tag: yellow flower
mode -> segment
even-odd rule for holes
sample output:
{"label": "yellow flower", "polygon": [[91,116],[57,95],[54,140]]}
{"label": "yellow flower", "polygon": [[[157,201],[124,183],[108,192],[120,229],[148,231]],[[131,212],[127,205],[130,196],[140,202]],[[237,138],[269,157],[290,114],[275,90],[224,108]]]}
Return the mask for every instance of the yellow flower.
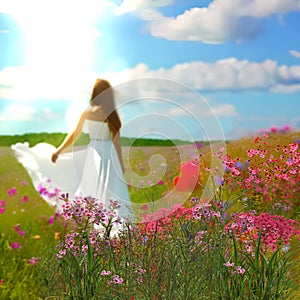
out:
{"label": "yellow flower", "polygon": [[41,236],[39,235],[35,235],[31,237],[36,240],[41,238]]}

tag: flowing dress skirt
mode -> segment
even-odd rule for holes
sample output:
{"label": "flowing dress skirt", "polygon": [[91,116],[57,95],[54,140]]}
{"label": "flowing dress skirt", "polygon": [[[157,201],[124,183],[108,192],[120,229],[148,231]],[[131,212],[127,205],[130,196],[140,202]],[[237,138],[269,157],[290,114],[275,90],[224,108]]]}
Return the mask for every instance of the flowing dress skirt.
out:
{"label": "flowing dress skirt", "polygon": [[63,193],[69,193],[70,199],[74,199],[78,196],[90,196],[95,198],[100,202],[108,205],[110,200],[118,200],[121,206],[118,212],[119,217],[126,217],[132,215],[132,210],[127,185],[125,181],[115,148],[111,140],[92,140],[86,148],[72,151],[67,153],[60,154],[55,164],[51,162],[51,157],[57,148],[49,144],[45,143],[40,143],[33,147],[29,147],[29,143],[19,143],[11,146],[19,162],[24,166],[31,178],[34,186],[40,193],[43,198],[51,205],[56,206],[57,211],[61,213],[61,207],[64,202],[58,198]]}

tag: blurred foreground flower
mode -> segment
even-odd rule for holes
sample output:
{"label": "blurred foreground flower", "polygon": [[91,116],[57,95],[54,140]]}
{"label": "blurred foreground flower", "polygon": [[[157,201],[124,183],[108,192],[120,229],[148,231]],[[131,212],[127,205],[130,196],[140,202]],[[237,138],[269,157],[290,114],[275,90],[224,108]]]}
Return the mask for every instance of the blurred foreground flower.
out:
{"label": "blurred foreground flower", "polygon": [[8,190],[8,194],[9,196],[13,196],[17,194],[17,189],[14,187]]}
{"label": "blurred foreground flower", "polygon": [[20,249],[21,247],[21,245],[19,243],[15,242],[10,245],[11,249]]}

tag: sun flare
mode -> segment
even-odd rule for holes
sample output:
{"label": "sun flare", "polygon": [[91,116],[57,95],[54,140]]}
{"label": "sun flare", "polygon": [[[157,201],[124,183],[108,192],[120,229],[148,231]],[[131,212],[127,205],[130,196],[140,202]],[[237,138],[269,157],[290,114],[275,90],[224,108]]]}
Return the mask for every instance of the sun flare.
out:
{"label": "sun flare", "polygon": [[[94,39],[102,35],[93,26],[94,21],[104,12],[107,5],[107,1],[92,0],[82,1],[84,0],[73,1],[67,0],[61,1],[57,0],[51,1],[38,0],[22,1],[10,1],[6,8],[7,13],[11,14],[20,25],[24,34],[26,43],[26,51],[24,67],[25,71],[18,86],[22,91],[22,97],[38,97],[41,91],[45,91],[45,88],[49,89],[49,85],[51,82],[51,90],[55,89],[55,93],[61,98],[65,97],[70,91],[71,86],[76,89],[80,87],[80,83],[85,74],[89,72],[93,59]],[[50,91],[49,98],[53,97],[52,92]]]}

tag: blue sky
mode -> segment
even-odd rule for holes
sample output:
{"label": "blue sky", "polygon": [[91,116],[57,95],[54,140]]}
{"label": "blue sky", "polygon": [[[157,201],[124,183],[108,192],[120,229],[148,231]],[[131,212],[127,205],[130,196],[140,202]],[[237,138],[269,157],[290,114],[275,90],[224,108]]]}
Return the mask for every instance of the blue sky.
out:
{"label": "blue sky", "polygon": [[76,0],[0,0],[0,134],[20,134],[29,132],[58,131],[66,132],[73,127],[81,110],[86,107],[95,78],[100,77],[108,79],[115,87],[116,103],[123,122],[122,135],[188,139],[204,139],[217,138],[222,134],[229,139],[254,134],[261,129],[290,125],[295,131],[300,129],[300,0],[233,0],[196,1],[192,0]]}

